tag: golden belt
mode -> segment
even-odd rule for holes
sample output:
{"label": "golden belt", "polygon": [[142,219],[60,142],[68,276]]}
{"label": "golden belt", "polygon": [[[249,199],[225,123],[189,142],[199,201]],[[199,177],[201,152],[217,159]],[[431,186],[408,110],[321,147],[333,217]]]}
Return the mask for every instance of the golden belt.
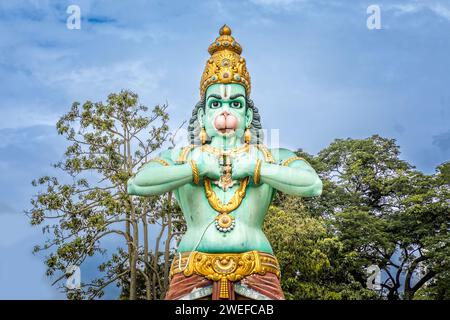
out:
{"label": "golden belt", "polygon": [[213,281],[220,281],[220,298],[228,298],[228,281],[234,282],[242,280],[245,277],[254,274],[258,274],[263,275],[267,272],[274,273],[279,279],[280,275],[280,270],[277,258],[268,253],[257,251],[252,251],[241,253],[224,253],[216,254],[195,251],[191,252],[185,252],[181,254],[181,262],[179,254],[175,256],[171,266],[170,275],[171,279],[175,274],[182,273],[187,277],[196,274]]}

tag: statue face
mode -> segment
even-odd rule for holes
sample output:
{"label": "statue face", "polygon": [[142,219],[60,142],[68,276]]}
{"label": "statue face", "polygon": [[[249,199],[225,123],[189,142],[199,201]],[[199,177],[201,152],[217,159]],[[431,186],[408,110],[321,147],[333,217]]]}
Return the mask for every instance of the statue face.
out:
{"label": "statue face", "polygon": [[253,109],[247,109],[245,88],[239,84],[212,84],[206,91],[206,97],[205,110],[199,109],[198,114],[198,118],[201,124],[205,129],[208,136],[211,137],[219,136],[226,137],[236,137],[241,138],[244,134],[245,130],[251,124],[253,117]]}

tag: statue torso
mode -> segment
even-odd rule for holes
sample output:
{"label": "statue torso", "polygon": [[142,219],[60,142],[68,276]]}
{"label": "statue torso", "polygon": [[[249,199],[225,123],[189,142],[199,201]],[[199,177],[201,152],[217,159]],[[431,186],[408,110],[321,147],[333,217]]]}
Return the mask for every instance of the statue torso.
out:
{"label": "statue torso", "polygon": [[[242,252],[255,250],[272,253],[272,249],[268,240],[262,231],[263,222],[274,193],[274,189],[268,185],[262,183],[255,186],[251,178],[246,189],[246,194],[238,208],[229,214],[235,218],[235,225],[234,229],[228,232],[221,232],[215,226],[215,219],[218,214],[210,205],[206,196],[205,188],[202,180],[199,185],[191,183],[185,185],[175,190],[175,196],[182,210],[187,226],[187,230],[180,243],[178,249],[179,252],[193,251],[193,250],[212,253],[229,252]],[[211,182],[212,189],[223,203],[227,203],[239,187],[239,182],[225,191],[220,187]],[[266,160],[264,154],[259,151],[260,158],[264,161]]]}

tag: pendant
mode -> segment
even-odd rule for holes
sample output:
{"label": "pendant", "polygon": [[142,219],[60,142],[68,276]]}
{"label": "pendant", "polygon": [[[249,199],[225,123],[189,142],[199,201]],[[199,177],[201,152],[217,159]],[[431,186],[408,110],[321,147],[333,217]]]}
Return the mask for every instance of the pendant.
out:
{"label": "pendant", "polygon": [[215,219],[215,224],[217,229],[222,232],[229,232],[233,230],[235,226],[235,219],[231,215],[224,213],[218,215]]}
{"label": "pendant", "polygon": [[220,164],[222,167],[222,174],[219,179],[219,181],[215,183],[225,192],[230,188],[237,182],[232,179],[231,170],[232,172],[232,170],[230,157],[226,156],[223,156],[220,160]]}
{"label": "pendant", "polygon": [[220,176],[219,180],[214,182],[217,185],[225,192],[230,188],[233,187],[236,182],[237,181],[233,180],[232,181],[231,174],[225,174],[221,176]]}

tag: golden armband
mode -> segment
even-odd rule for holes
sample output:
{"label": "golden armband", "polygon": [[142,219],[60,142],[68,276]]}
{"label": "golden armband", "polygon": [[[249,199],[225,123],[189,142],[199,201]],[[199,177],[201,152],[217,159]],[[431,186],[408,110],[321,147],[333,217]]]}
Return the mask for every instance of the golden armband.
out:
{"label": "golden armband", "polygon": [[192,169],[193,176],[193,180],[194,184],[199,184],[199,173],[198,168],[194,160],[190,160],[189,163]]}
{"label": "golden armband", "polygon": [[261,170],[262,162],[259,158],[256,163],[256,164],[253,177],[254,184],[259,184],[260,182]]}
{"label": "golden armband", "polygon": [[293,162],[298,160],[302,160],[306,162],[308,164],[309,164],[304,158],[296,156],[292,156],[294,157],[291,157],[283,161],[281,165],[284,166],[288,166]]}

